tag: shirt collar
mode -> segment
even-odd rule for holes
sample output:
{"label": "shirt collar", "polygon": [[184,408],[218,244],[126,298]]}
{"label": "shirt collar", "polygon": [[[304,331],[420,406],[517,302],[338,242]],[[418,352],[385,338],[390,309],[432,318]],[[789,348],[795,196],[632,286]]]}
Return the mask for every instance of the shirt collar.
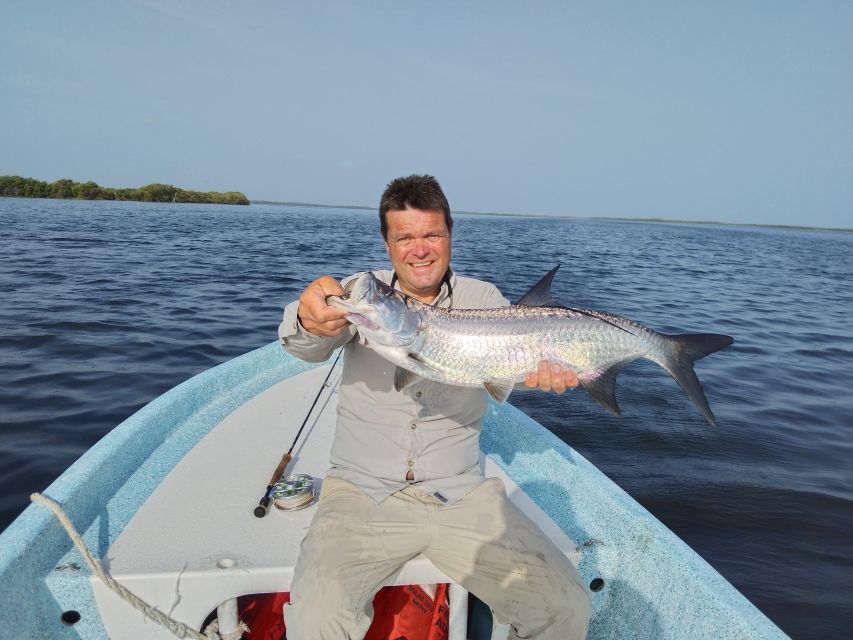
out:
{"label": "shirt collar", "polygon": [[[453,291],[456,285],[456,274],[449,266],[442,280],[440,289],[437,295],[430,305],[436,307],[451,308],[453,303]],[[396,290],[401,291],[396,272],[392,272],[390,284]]]}

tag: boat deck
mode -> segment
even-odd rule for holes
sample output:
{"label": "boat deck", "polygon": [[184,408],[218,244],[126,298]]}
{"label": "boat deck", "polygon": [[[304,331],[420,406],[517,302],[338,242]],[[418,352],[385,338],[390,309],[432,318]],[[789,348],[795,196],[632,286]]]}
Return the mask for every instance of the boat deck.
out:
{"label": "boat deck", "polygon": [[[317,505],[296,511],[283,511],[273,507],[264,519],[252,515],[274,468],[291,443],[330,367],[326,365],[279,382],[236,409],[207,434],[169,473],[139,509],[102,560],[113,577],[158,609],[198,629],[205,617],[221,603],[238,595],[289,590],[299,547]],[[340,369],[334,371],[298,442],[288,472],[309,474],[315,478],[315,496],[327,468],[333,434]],[[142,615],[117,599],[101,582],[93,577],[92,585],[106,631],[121,630],[120,637],[171,638],[142,619]],[[577,547],[490,457],[480,458],[486,475],[503,478],[510,499],[537,524],[577,566],[580,556]],[[392,584],[416,584],[451,581],[421,555],[405,565]]]}
{"label": "boat deck", "polygon": [[[155,606],[194,627],[219,603],[240,594],[287,588],[299,543],[312,512],[274,512],[259,520],[252,513],[282,453],[287,450],[329,367],[300,362],[272,343],[191,378],[149,403],[115,428],[63,473],[44,493],[60,503],[82,535],[118,579]],[[781,640],[788,637],[689,547],[569,445],[511,405],[489,403],[480,442],[486,474],[503,475],[511,498],[569,553],[576,551],[565,535],[579,542],[584,552],[578,569],[585,583],[595,586],[589,640],[636,638],[662,640]],[[0,536],[0,573],[5,597],[0,599],[0,638],[54,638],[61,640],[170,637],[92,579],[81,557],[49,510],[31,504]],[[326,469],[336,398],[330,391],[304,433],[290,472],[306,472],[321,478]]]}

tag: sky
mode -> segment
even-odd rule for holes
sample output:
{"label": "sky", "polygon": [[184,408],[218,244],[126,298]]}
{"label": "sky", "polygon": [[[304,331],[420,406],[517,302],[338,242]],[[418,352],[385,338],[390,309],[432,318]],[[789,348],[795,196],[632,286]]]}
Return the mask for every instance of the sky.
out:
{"label": "sky", "polygon": [[5,2],[0,29],[0,175],[20,175],[51,181],[64,177],[121,188],[161,181],[192,190],[242,191],[251,199],[376,206],[386,183],[400,175],[429,172],[439,178],[454,210],[546,215],[637,217],[853,228],[853,3],[817,0],[602,2],[223,2],[194,0],[52,1]]}

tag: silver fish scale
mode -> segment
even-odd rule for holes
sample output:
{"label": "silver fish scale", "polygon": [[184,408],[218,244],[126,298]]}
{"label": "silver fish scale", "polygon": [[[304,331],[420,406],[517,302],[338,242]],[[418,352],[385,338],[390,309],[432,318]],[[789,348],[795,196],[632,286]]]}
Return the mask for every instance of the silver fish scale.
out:
{"label": "silver fish scale", "polygon": [[535,370],[541,360],[549,360],[580,373],[588,371],[602,371],[612,364],[645,356],[655,359],[655,352],[665,348],[663,336],[637,323],[621,317],[586,310],[540,307],[513,306],[504,308],[477,310],[449,310],[427,307],[421,310],[423,343],[417,354],[422,361],[443,374],[444,381],[455,384],[478,385],[486,381],[522,381],[527,372]]}

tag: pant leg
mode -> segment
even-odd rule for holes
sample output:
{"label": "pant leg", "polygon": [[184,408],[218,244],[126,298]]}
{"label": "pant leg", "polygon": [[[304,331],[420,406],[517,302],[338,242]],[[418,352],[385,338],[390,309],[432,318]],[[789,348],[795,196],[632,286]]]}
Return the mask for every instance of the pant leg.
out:
{"label": "pant leg", "polygon": [[492,478],[457,502],[435,512],[432,539],[425,553],[436,566],[491,607],[500,622],[512,624],[511,639],[524,638],[540,640],[581,640],[585,638],[591,611],[591,600],[576,569],[560,550],[507,498],[503,484],[499,479]]}
{"label": "pant leg", "polygon": [[317,511],[302,543],[291,589],[291,602],[284,607],[288,640],[362,640],[373,618],[372,600],[382,584],[404,563],[422,551],[428,541],[423,507],[400,492],[377,504],[352,484],[335,478],[325,478]]}

